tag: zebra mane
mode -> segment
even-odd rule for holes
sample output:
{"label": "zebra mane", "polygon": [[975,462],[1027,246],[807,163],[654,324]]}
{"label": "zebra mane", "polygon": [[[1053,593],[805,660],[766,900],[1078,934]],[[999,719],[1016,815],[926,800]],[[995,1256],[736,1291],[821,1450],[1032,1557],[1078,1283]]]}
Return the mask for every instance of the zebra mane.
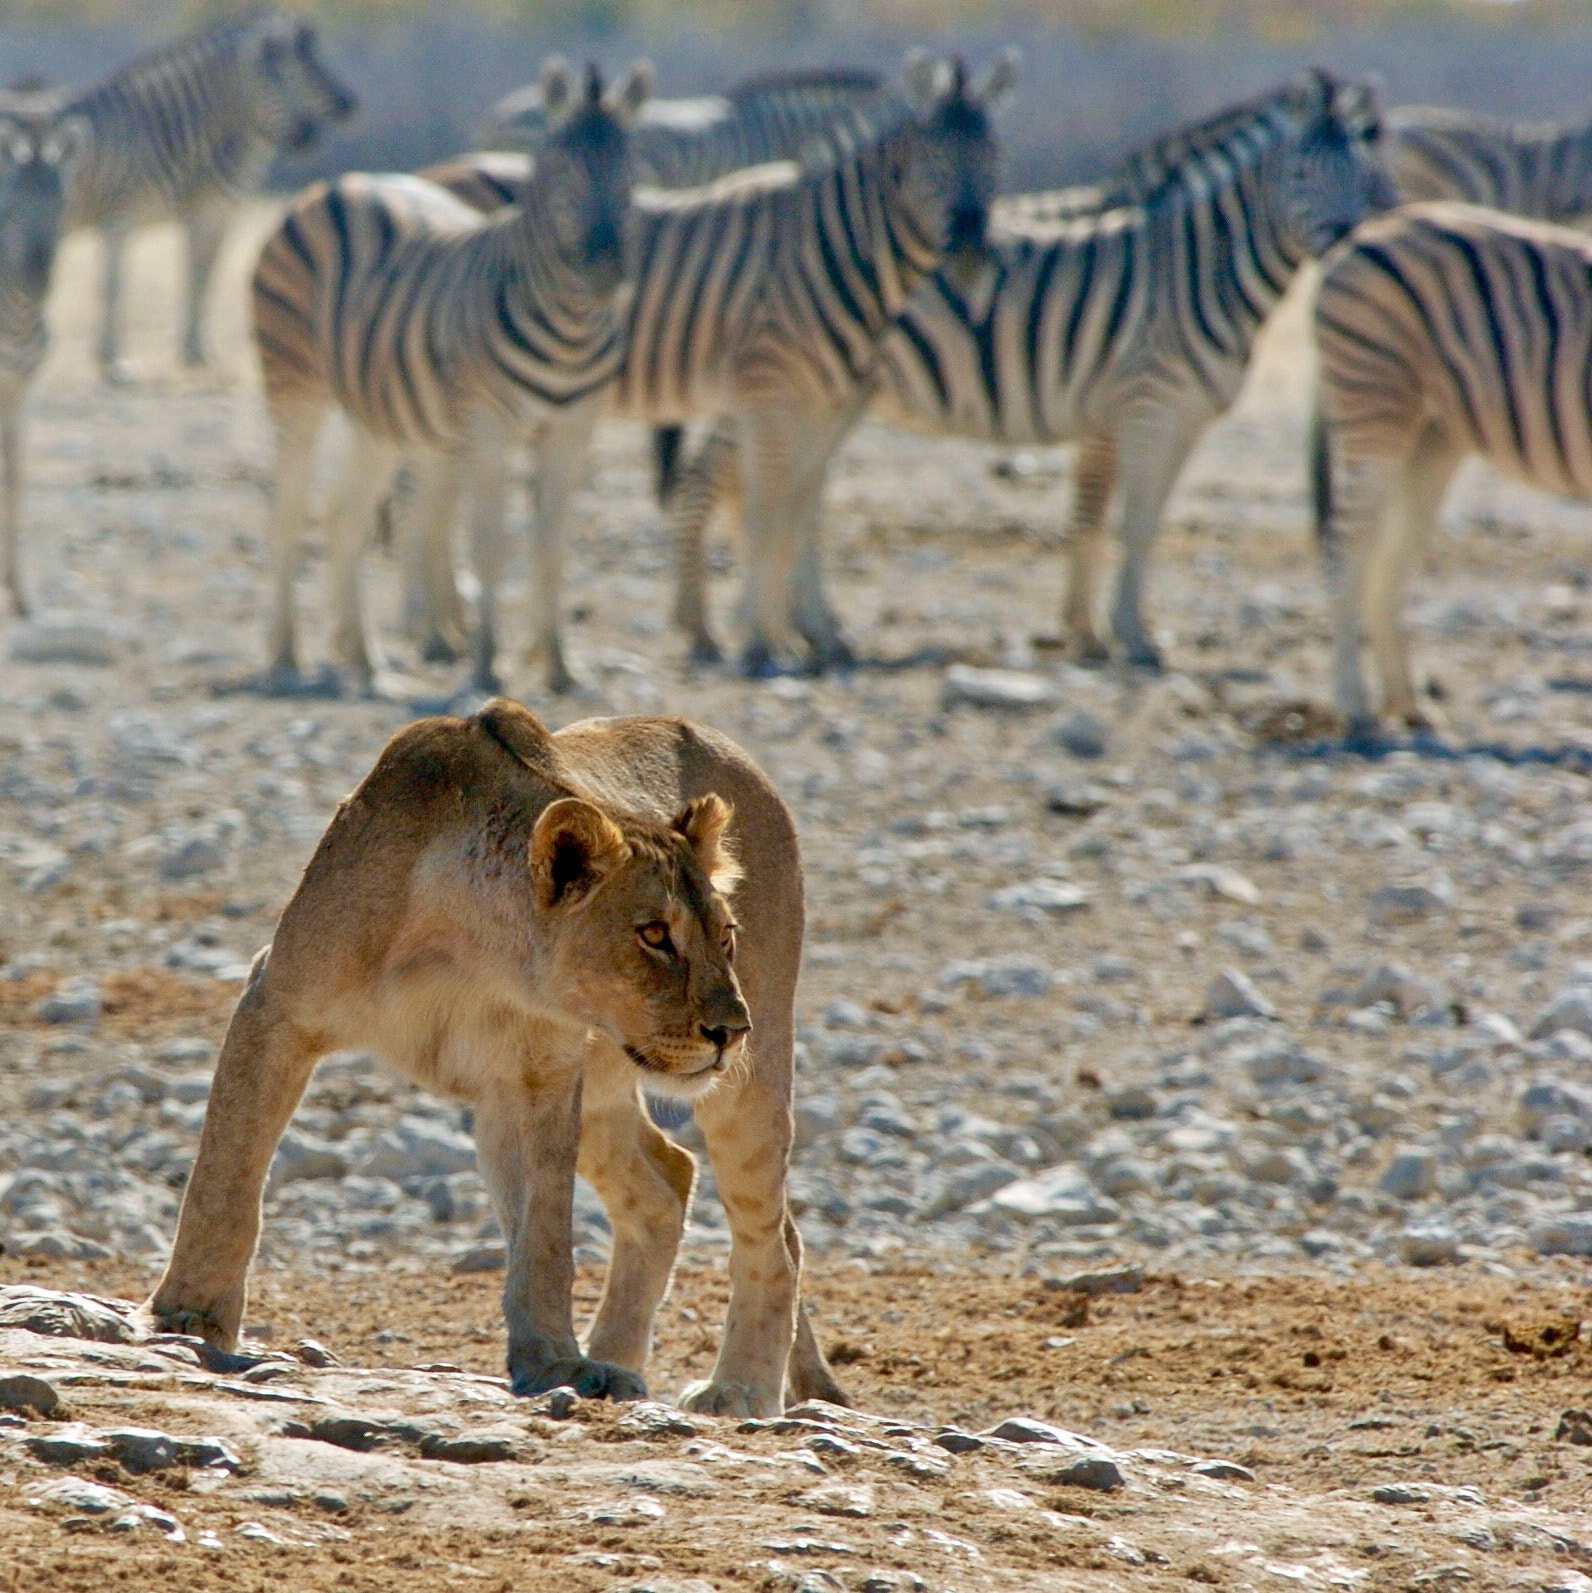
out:
{"label": "zebra mane", "polygon": [[119,85],[137,84],[141,79],[163,75],[171,68],[212,61],[230,54],[251,32],[286,19],[285,14],[273,5],[255,5],[237,14],[192,31],[133,59],[104,78],[80,91],[75,98],[79,101],[92,97],[112,83]]}
{"label": "zebra mane", "polygon": [[886,85],[880,74],[866,69],[840,68],[812,68],[762,73],[740,81],[725,91],[724,97],[738,108],[765,97],[781,98],[818,90],[824,98],[875,95]]}
{"label": "zebra mane", "polygon": [[[1115,175],[1100,185],[1100,208],[1147,204],[1204,165],[1211,153],[1229,150],[1259,126],[1273,120],[1279,112],[1302,108],[1307,86],[1301,78],[1159,136],[1127,156]],[[1323,75],[1315,74],[1330,106],[1335,86]]]}

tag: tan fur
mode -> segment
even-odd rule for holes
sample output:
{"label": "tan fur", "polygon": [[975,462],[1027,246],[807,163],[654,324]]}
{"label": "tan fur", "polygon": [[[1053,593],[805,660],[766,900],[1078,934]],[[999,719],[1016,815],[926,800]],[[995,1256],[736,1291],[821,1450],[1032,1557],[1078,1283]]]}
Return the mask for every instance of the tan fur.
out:
{"label": "tan fur", "polygon": [[[146,1310],[157,1324],[236,1344],[271,1155],[321,1055],[368,1047],[429,1089],[473,1103],[479,1159],[507,1238],[508,1371],[520,1393],[571,1383],[584,1394],[639,1397],[654,1313],[667,1288],[694,1176],[693,1158],[651,1124],[639,1087],[693,1098],[733,1235],[730,1308],[714,1375],[686,1396],[695,1410],[765,1415],[780,1410],[788,1376],[793,1397],[842,1398],[797,1307],[801,1249],[785,1196],[791,1129],[793,1005],[802,941],[804,884],[789,810],[745,754],[718,734],[674,719],[592,720],[553,735],[523,707],[499,700],[471,719],[423,720],[400,733],[337,813],[246,987],[222,1050],[171,1261]],[[582,1352],[572,1325],[571,1210],[576,1161],[609,1210],[615,1239],[608,1285]]]}

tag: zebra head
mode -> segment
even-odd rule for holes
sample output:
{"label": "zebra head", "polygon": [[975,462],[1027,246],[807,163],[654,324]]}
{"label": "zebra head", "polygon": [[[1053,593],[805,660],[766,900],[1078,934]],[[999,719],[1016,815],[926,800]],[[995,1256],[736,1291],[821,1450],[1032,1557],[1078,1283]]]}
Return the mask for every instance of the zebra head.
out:
{"label": "zebra head", "polygon": [[566,267],[576,272],[598,295],[612,295],[623,279],[631,191],[634,179],[631,129],[651,89],[652,67],[645,61],[635,63],[606,93],[599,69],[591,63],[580,80],[565,61],[556,56],[545,63],[540,88],[548,123],[547,137],[536,157],[532,186],[552,245]]}
{"label": "zebra head", "polygon": [[1322,254],[1368,216],[1397,203],[1391,184],[1375,152],[1380,125],[1374,94],[1364,83],[1339,83],[1323,71],[1310,70],[1292,85],[1290,134],[1277,151],[1281,220],[1300,248],[1312,255]]}
{"label": "zebra head", "polygon": [[1016,80],[1019,55],[1015,49],[1004,50],[976,83],[970,83],[963,60],[937,60],[918,50],[908,54],[905,75],[910,121],[901,156],[900,189],[921,233],[935,242],[951,275],[975,276],[982,264],[985,234],[998,176],[998,151],[990,113],[1011,92]]}
{"label": "zebra head", "polygon": [[244,58],[257,133],[290,152],[303,153],[312,148],[325,128],[347,121],[359,107],[355,95],[329,71],[319,57],[317,36],[313,27],[280,15],[271,15],[260,25]]}
{"label": "zebra head", "polygon": [[59,239],[66,187],[72,168],[87,145],[87,127],[78,117],[8,108],[0,110],[0,283],[20,287],[28,296],[38,300],[46,293]]}

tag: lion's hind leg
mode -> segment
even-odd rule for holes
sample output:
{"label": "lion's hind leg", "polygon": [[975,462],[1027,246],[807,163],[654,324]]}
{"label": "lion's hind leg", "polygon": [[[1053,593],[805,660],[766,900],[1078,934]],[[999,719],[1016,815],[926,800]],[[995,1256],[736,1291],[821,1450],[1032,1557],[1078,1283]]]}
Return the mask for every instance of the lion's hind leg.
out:
{"label": "lion's hind leg", "polygon": [[196,1334],[229,1352],[236,1345],[245,1309],[247,1274],[260,1232],[263,1190],[277,1144],[301,1097],[322,1049],[291,1022],[272,988],[269,947],[259,956],[231,1021],[215,1073],[197,1155],[183,1201],[175,1244],[163,1276],[145,1311],[159,1329]]}
{"label": "lion's hind leg", "polygon": [[596,1108],[589,1100],[582,1121],[579,1171],[599,1192],[613,1228],[613,1253],[603,1296],[589,1333],[588,1355],[642,1372],[649,1352],[654,1315],[667,1290],[683,1232],[695,1173],[695,1159],[654,1125],[631,1088],[611,1103]]}

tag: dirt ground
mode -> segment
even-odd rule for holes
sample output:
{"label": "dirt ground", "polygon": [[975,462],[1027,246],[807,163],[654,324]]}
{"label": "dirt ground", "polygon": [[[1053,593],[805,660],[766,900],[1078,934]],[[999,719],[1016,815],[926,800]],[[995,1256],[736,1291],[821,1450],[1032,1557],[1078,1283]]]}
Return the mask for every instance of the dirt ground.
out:
{"label": "dirt ground", "polygon": [[[1087,1300],[976,1260],[961,1270],[903,1263],[816,1264],[808,1288],[820,1333],[861,1409],[975,1432],[1021,1412],[1130,1450],[1165,1448],[1235,1462],[1251,1471],[1261,1495],[1353,1503],[1385,1483],[1476,1491],[1499,1508],[1539,1506],[1561,1520],[1592,1519],[1592,1448],[1563,1437],[1562,1414],[1592,1406],[1592,1343],[1578,1326],[1592,1311],[1585,1287],[1546,1287],[1483,1277],[1361,1275],[1353,1281],[1148,1277],[1140,1293]],[[9,1590],[160,1585],[174,1590],[266,1587],[375,1589],[486,1588],[496,1593],[625,1588],[627,1564],[578,1568],[579,1550],[566,1534],[462,1533],[358,1511],[338,1520],[351,1537],[319,1557],[229,1538],[225,1563],[63,1530],[51,1522],[16,1536]],[[502,1350],[496,1278],[440,1276],[414,1268],[333,1281],[299,1271],[258,1274],[249,1317],[266,1345],[282,1348],[307,1335],[364,1367],[450,1365],[496,1375]],[[710,1365],[727,1290],[722,1268],[686,1261],[660,1319],[652,1386],[672,1390]],[[938,1493],[933,1512],[943,1530],[982,1543],[992,1571],[1064,1570],[1076,1578],[1044,1586],[1114,1587],[1127,1568],[1001,1533],[980,1494]],[[713,1588],[778,1588],[756,1540],[727,1511],[701,1535],[655,1530],[645,1547],[668,1575],[704,1577]],[[1420,1587],[1446,1579],[1410,1520],[1433,1517],[1419,1510],[1386,1513],[1386,1530],[1350,1536],[1345,1584],[1374,1589]],[[1455,1550],[1446,1581],[1479,1587],[1582,1585],[1526,1579],[1557,1562],[1526,1534],[1479,1557]],[[111,1263],[0,1263],[0,1280],[138,1297],[149,1275]],[[216,1498],[202,1515],[164,1478],[135,1478],[109,1464],[95,1476],[222,1533],[250,1516],[249,1506]],[[1146,1542],[1153,1510],[1141,1500],[1057,1488],[1046,1502]],[[1132,1586],[1251,1586],[1252,1569],[1208,1557],[1134,1568]],[[73,1399],[73,1410],[95,1424],[138,1414],[114,1393]],[[577,1294],[592,1305],[600,1279],[586,1271]]]}

